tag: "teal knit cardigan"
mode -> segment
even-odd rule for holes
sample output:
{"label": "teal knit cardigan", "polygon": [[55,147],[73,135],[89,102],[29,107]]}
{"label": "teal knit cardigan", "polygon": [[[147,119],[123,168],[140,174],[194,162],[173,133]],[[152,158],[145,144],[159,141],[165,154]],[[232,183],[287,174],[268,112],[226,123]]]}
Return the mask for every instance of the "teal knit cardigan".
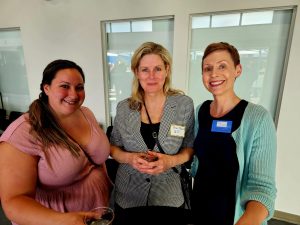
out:
{"label": "teal knit cardigan", "polygon": [[[246,108],[239,128],[235,131],[232,134],[236,144],[236,148],[239,165],[239,170],[236,185],[236,197],[235,216],[234,220],[235,224],[243,214],[245,210],[246,203],[251,200],[254,200],[262,203],[267,209],[269,214],[265,221],[261,224],[267,225],[267,221],[273,216],[276,194],[277,192],[275,184],[276,151],[277,147],[276,136],[276,130],[271,116],[267,110],[261,106],[249,102]],[[195,132],[197,133],[199,125],[198,114],[201,104],[196,109],[196,117]],[[195,156],[191,171],[195,175],[198,165],[197,159]]]}

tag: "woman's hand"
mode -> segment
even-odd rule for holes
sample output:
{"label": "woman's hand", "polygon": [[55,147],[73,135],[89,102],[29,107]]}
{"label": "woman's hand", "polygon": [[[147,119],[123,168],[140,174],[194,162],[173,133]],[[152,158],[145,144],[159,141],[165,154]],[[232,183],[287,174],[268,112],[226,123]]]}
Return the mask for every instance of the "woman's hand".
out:
{"label": "woman's hand", "polygon": [[68,213],[62,213],[60,216],[57,224],[62,225],[85,225],[85,223],[84,221],[87,215],[83,212],[72,212]]}
{"label": "woman's hand", "polygon": [[99,214],[95,212],[70,212],[68,213],[61,213],[61,215],[59,217],[58,223],[54,223],[56,224],[61,225],[86,225],[85,222],[86,219],[95,219],[99,218]]}
{"label": "woman's hand", "polygon": [[144,173],[152,175],[156,175],[164,172],[174,166],[173,163],[173,158],[174,156],[151,151],[146,152],[148,153],[142,153],[137,160],[136,169],[140,171],[142,173]]}
{"label": "woman's hand", "polygon": [[132,152],[128,158],[129,158],[128,162],[132,167],[141,172],[142,172],[143,169],[150,169],[152,168],[149,164],[148,160],[145,158],[147,157],[146,153],[142,152],[143,153],[139,152],[139,153]]}
{"label": "woman's hand", "polygon": [[261,223],[254,222],[250,217],[242,216],[235,225],[261,225]]}

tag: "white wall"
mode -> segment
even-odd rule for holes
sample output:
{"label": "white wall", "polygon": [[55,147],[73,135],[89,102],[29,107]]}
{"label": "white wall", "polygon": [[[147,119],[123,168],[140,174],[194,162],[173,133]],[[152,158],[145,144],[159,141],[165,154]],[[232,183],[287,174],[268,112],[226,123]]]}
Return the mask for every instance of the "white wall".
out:
{"label": "white wall", "polygon": [[[43,69],[51,61],[58,58],[63,58],[73,60],[81,66],[86,74],[86,98],[85,105],[91,108],[100,122],[105,124],[105,105],[103,79],[102,55],[100,21],[107,20],[173,15],[175,19],[174,44],[174,64],[173,83],[175,87],[180,88],[186,91],[187,83],[186,78],[188,61],[188,30],[189,14],[198,13],[246,9],[300,5],[300,0],[262,0],[258,1],[248,0],[191,0],[187,1],[181,0],[70,0],[53,0],[49,1],[43,0],[0,0],[0,28],[20,27],[22,38],[31,99],[37,98]],[[300,88],[299,65],[300,35],[300,16],[297,14],[283,95],[278,126],[278,146],[277,179],[278,195],[276,203],[276,210],[293,214],[300,215],[300,139],[299,135],[300,121]]]}

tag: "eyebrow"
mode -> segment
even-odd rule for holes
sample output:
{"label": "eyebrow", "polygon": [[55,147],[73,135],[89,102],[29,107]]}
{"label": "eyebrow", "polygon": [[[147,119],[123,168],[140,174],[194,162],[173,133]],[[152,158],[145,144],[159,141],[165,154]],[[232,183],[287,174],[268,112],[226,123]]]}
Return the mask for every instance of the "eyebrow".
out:
{"label": "eyebrow", "polygon": [[[59,84],[69,84],[70,86],[71,83],[67,81],[60,81]],[[84,85],[84,82],[81,82],[76,85],[76,86],[80,85]]]}
{"label": "eyebrow", "polygon": [[216,63],[226,62],[227,63],[229,61],[225,60],[221,60]]}
{"label": "eyebrow", "polygon": [[[216,63],[220,63],[224,62],[228,63],[228,61],[226,60],[219,60],[221,61],[217,61]],[[203,63],[203,66],[208,65],[212,65],[209,63]]]}
{"label": "eyebrow", "polygon": [[[154,67],[164,67],[164,64],[157,64],[159,65],[155,65]],[[140,65],[139,67],[144,68],[148,68],[150,66],[144,66]]]}

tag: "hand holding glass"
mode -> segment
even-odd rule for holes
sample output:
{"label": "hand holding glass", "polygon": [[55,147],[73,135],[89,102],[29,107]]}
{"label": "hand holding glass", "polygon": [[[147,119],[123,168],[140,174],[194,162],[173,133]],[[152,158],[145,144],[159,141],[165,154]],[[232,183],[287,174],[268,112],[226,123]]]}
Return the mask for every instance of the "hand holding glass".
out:
{"label": "hand holding glass", "polygon": [[111,225],[114,218],[114,213],[113,209],[112,209],[108,207],[98,207],[91,210],[89,211],[94,212],[95,212],[99,214],[99,218],[86,218],[85,220],[85,224],[88,225]]}
{"label": "hand holding glass", "polygon": [[150,162],[157,161],[158,159],[158,157],[150,154],[148,150],[146,153],[141,156],[141,158],[142,158],[147,161]]}

